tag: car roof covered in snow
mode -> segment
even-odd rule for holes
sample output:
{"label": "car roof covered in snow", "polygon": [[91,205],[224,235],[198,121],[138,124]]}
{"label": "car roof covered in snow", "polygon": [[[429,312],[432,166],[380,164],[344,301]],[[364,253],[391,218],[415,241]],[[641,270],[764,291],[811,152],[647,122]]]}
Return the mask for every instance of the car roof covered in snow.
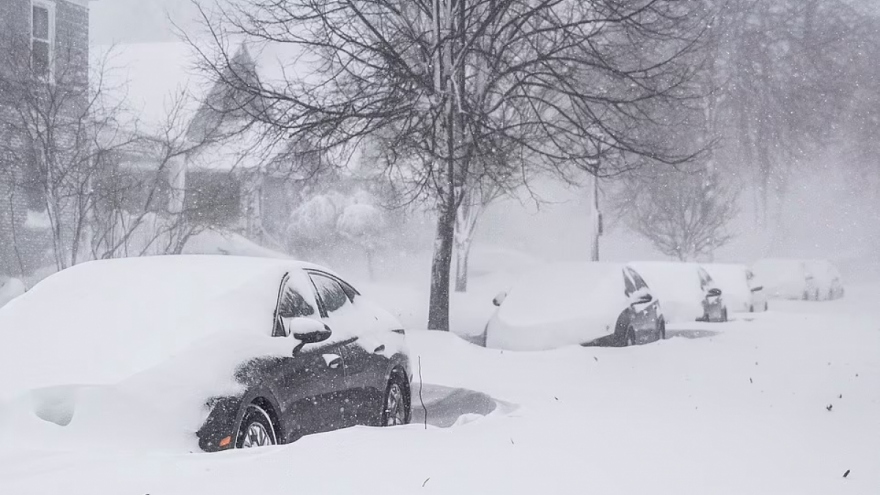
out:
{"label": "car roof covered in snow", "polygon": [[[244,257],[187,255],[121,259],[87,262],[52,275],[0,310],[0,397],[13,388],[18,390],[72,383],[90,384],[115,382],[160,363],[198,341],[221,334],[248,334],[270,336],[279,286],[285,273],[290,273],[291,284],[298,287],[308,299],[313,297],[307,277],[300,269],[321,267],[297,261]],[[28,369],[27,374],[16,374],[15,369]]]}
{"label": "car roof covered in snow", "polygon": [[616,301],[623,299],[625,289],[623,273],[625,264],[597,262],[583,262],[579,263],[561,263],[544,265],[540,268],[529,271],[518,280],[501,306],[501,313],[504,320],[522,325],[551,322],[575,317],[596,310],[604,311],[603,302],[610,298]]}

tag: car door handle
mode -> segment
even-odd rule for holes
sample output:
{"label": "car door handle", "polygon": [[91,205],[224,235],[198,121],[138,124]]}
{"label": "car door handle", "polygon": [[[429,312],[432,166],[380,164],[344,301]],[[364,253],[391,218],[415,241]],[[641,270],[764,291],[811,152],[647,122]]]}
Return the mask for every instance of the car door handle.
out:
{"label": "car door handle", "polygon": [[322,356],[327,366],[332,369],[338,369],[341,363],[342,363],[342,359],[339,355],[335,354],[323,354]]}
{"label": "car door handle", "polygon": [[384,352],[386,348],[384,344],[382,344],[375,348],[373,352],[377,354],[380,353]]}

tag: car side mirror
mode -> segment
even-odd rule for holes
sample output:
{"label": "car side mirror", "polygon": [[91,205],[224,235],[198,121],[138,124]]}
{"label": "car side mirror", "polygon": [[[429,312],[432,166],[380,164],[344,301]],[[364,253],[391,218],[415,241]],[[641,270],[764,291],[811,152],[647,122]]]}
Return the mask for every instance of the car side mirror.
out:
{"label": "car side mirror", "polygon": [[718,297],[722,295],[722,291],[720,289],[716,288],[711,288],[707,293],[708,296],[713,297]]}
{"label": "car side mirror", "polygon": [[751,289],[751,292],[755,292],[762,291],[764,289],[763,286],[758,286]]}
{"label": "car side mirror", "polygon": [[492,302],[494,306],[499,307],[502,305],[507,296],[507,292],[500,292],[494,297]]}
{"label": "car side mirror", "polygon": [[329,326],[317,320],[309,318],[300,317],[290,320],[290,334],[300,342],[293,350],[294,355],[298,353],[304,345],[322,342],[327,340],[331,336],[332,332]]}

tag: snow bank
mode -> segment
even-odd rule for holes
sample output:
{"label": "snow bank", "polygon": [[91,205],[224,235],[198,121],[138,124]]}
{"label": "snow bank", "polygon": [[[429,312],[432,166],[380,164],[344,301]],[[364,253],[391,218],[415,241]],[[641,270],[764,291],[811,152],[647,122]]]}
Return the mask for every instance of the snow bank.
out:
{"label": "snow bank", "polygon": [[22,280],[17,278],[3,277],[0,281],[0,307],[4,306],[13,299],[25,293],[26,289],[25,285]]}
{"label": "snow bank", "polygon": [[[714,328],[702,338],[673,338],[648,346],[621,348],[568,348],[525,353],[478,348],[444,332],[408,332],[413,356],[419,356],[424,383],[479,392],[499,403],[516,404],[516,410],[496,410],[474,421],[463,423],[486,410],[480,400],[457,401],[465,417],[448,429],[431,426],[450,417],[430,386],[423,387],[429,423],[391,428],[357,427],[304,438],[291,445],[257,450],[198,455],[152,451],[147,437],[142,451],[128,453],[89,447],[85,438],[69,452],[43,451],[41,443],[0,453],[0,494],[53,495],[61,493],[190,495],[194,493],[283,495],[292,491],[320,494],[506,494],[584,494],[586,487],[597,493],[704,495],[779,494],[816,495],[875,495],[880,484],[880,428],[880,336],[876,301],[880,287],[852,287],[845,299],[818,305],[793,301],[779,302],[780,310],[719,325],[693,324],[693,328]],[[389,471],[389,458],[393,458],[396,468]],[[418,393],[418,374],[412,390]]]}

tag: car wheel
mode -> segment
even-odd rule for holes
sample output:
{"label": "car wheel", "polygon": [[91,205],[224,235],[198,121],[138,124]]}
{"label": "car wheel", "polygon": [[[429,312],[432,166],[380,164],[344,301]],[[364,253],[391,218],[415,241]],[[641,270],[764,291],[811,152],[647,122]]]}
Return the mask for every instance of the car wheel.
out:
{"label": "car wheel", "polygon": [[405,388],[405,382],[396,372],[390,379],[386,388],[382,417],[382,426],[393,426],[409,424],[409,408],[407,405],[407,394]]}
{"label": "car wheel", "polygon": [[236,443],[236,449],[252,448],[269,446],[278,444],[275,433],[271,420],[267,412],[255,404],[251,404],[247,409],[242,419]]}
{"label": "car wheel", "polygon": [[659,324],[658,327],[658,340],[665,340],[666,336],[665,321],[661,319]]}

